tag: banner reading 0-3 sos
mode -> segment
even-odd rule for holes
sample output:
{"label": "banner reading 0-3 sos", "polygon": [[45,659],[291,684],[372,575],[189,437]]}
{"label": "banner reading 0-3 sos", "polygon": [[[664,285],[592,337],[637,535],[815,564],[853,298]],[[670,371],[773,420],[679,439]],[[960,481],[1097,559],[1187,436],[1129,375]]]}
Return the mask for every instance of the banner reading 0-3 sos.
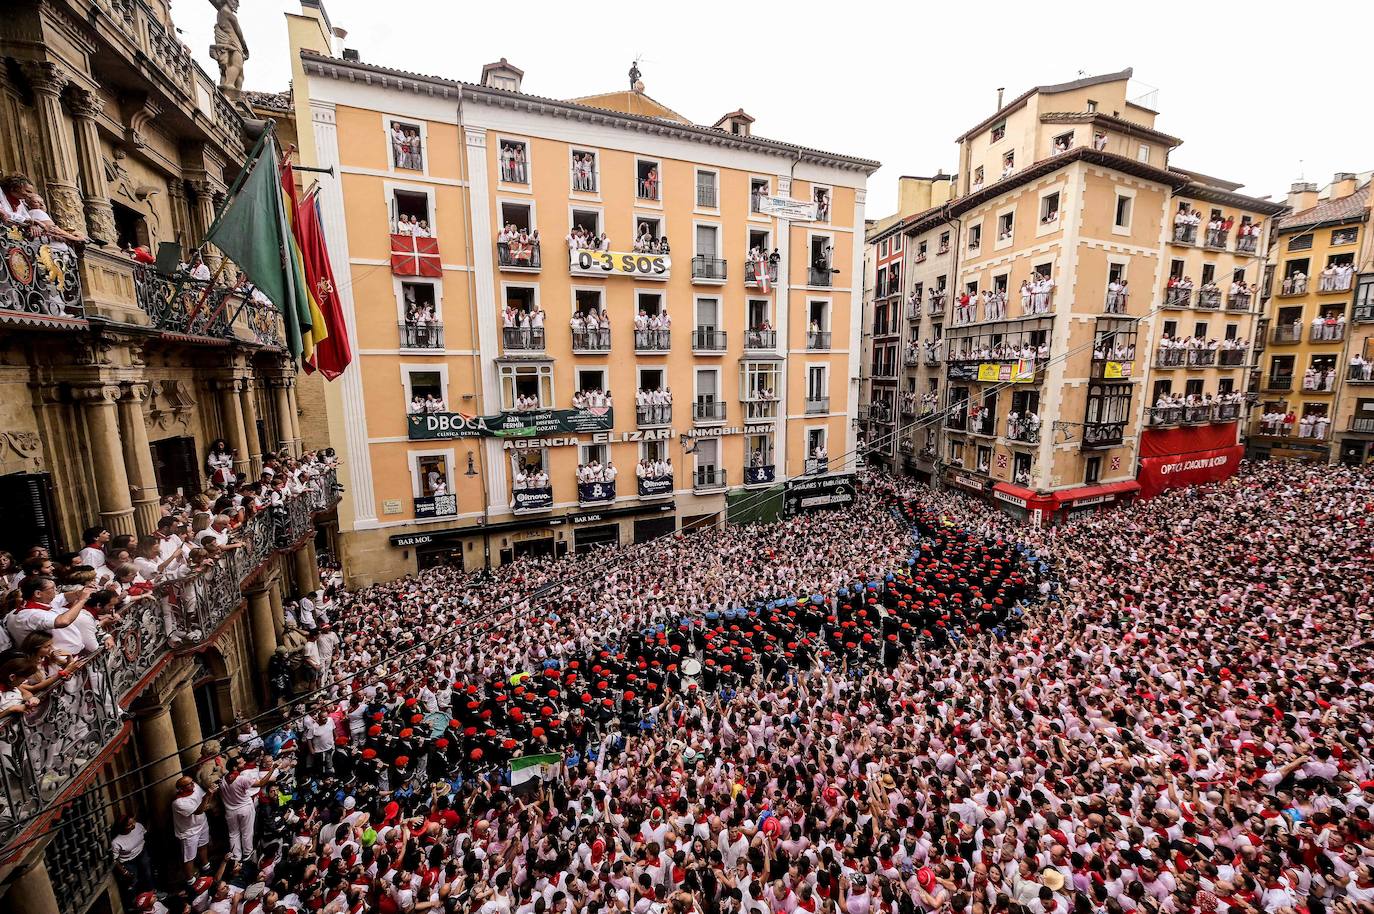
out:
{"label": "banner reading 0-3 sos", "polygon": [[579,249],[569,251],[571,275],[593,276],[622,275],[651,280],[668,280],[670,276],[671,259],[669,255],[599,251]]}

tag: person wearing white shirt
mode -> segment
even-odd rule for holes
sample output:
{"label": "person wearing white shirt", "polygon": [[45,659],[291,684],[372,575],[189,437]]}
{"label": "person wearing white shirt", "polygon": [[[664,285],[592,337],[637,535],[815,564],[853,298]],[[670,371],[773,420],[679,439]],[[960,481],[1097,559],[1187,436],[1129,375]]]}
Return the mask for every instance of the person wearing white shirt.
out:
{"label": "person wearing white shirt", "polygon": [[29,634],[35,631],[53,632],[74,624],[82,612],[93,589],[88,586],[77,592],[75,597],[68,597],[68,605],[59,612],[54,610],[52,605],[58,596],[53,578],[42,576],[32,576],[21,581],[20,594],[23,602],[20,608],[10,613],[4,620],[6,631],[14,645],[22,645]]}
{"label": "person wearing white shirt", "polygon": [[83,547],[79,554],[81,564],[87,565],[98,571],[106,566],[107,562],[105,547],[110,539],[109,530],[102,526],[93,526],[83,533]]}
{"label": "person wearing white shirt", "polygon": [[194,863],[198,861],[203,867],[208,866],[208,848],[210,833],[208,821],[205,810],[216,789],[208,793],[191,778],[184,775],[176,781],[176,797],[172,803],[172,818],[174,834],[181,843],[183,864],[187,880],[191,879],[195,873]]}
{"label": "person wearing white shirt", "polygon": [[265,774],[259,769],[258,752],[249,752],[241,759],[237,768],[232,770],[219,784],[219,794],[224,808],[230,846],[229,856],[235,860],[242,860],[253,848],[257,798],[262,788],[272,781],[276,774],[276,769],[271,766]]}

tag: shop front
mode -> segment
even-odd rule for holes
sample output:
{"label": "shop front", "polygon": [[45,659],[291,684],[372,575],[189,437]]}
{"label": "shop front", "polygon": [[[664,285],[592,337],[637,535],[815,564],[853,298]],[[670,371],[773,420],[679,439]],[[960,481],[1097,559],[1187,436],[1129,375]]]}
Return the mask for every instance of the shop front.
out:
{"label": "shop front", "polygon": [[1053,514],[1057,504],[1055,496],[1050,494],[1040,494],[1028,488],[1010,483],[998,482],[993,485],[991,495],[996,506],[1005,513],[1019,520],[1037,527],[1041,526],[1049,516]]}
{"label": "shop front", "polygon": [[1054,493],[1056,517],[1061,520],[1069,520],[1082,515],[1131,503],[1141,489],[1141,484],[1133,479],[1113,483],[1091,486],[1081,486]]}
{"label": "shop front", "polygon": [[947,484],[967,493],[986,498],[989,491],[990,481],[984,478],[964,471],[951,470],[946,473],[945,480]]}

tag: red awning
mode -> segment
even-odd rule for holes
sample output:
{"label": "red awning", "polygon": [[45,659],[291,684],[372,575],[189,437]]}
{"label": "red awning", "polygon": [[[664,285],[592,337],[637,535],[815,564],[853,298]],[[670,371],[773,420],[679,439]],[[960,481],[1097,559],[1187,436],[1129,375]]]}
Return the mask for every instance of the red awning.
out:
{"label": "red awning", "polygon": [[1084,486],[1055,493],[1055,497],[1061,507],[1080,503],[1090,500],[1109,501],[1120,495],[1137,492],[1142,488],[1136,480],[1127,480],[1119,482],[1094,486]]}
{"label": "red awning", "polygon": [[1002,492],[1020,498],[1029,500],[1036,497],[1036,493],[1032,490],[1018,485],[1004,482],[998,482],[993,487],[994,491]]}

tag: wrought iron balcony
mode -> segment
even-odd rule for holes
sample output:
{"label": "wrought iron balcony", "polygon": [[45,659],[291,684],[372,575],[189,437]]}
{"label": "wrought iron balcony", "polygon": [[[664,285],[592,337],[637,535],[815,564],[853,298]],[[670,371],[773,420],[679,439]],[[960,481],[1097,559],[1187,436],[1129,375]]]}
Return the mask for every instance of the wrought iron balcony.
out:
{"label": "wrought iron balcony", "polygon": [[1302,329],[1301,322],[1297,324],[1282,324],[1275,327],[1273,333],[1272,341],[1276,344],[1291,344],[1301,342],[1302,336]]}
{"label": "wrought iron balcony", "polygon": [[1186,355],[1187,351],[1182,349],[1159,349],[1156,354],[1156,368],[1171,368],[1184,367],[1186,360]]}
{"label": "wrought iron balcony", "polygon": [[1218,250],[1224,250],[1228,247],[1229,232],[1224,230],[1213,230],[1209,229],[1206,234],[1206,238],[1205,247]]}
{"label": "wrought iron balcony", "polygon": [[1176,224],[1174,227],[1172,239],[1175,243],[1187,244],[1191,245],[1197,243],[1197,239],[1198,225]]}
{"label": "wrought iron balcony", "polygon": [[830,410],[830,398],[826,396],[817,397],[809,396],[805,399],[804,408],[804,413],[808,415],[819,415],[828,413]]}
{"label": "wrought iron balcony", "polygon": [[1226,303],[1226,310],[1232,312],[1247,312],[1251,309],[1252,297],[1250,293],[1237,293],[1228,295]]}
{"label": "wrought iron balcony", "polygon": [[1248,353],[1247,349],[1225,349],[1219,351],[1219,355],[1218,362],[1220,366],[1227,367],[1234,367],[1245,366]]}
{"label": "wrought iron balcony", "polygon": [[933,317],[938,317],[943,316],[945,312],[946,294],[944,290],[938,290],[930,294],[928,304],[928,314]]}
{"label": "wrought iron balcony", "polygon": [[1183,406],[1170,406],[1168,407],[1153,407],[1147,410],[1147,424],[1152,427],[1160,427],[1175,426],[1181,424],[1183,415]]}
{"label": "wrought iron balcony", "polygon": [[66,245],[27,237],[16,225],[0,228],[0,243],[4,248],[4,256],[0,263],[0,310],[38,318],[79,318],[83,315],[78,256]]}
{"label": "wrought iron balcony", "polygon": [[825,473],[829,471],[829,462],[828,455],[824,457],[809,457],[804,460],[804,473],[807,475],[815,475]]}
{"label": "wrought iron balcony", "polygon": [[1120,445],[1124,441],[1125,422],[1089,422],[1084,423],[1082,445],[1083,449],[1093,449],[1114,447]]}
{"label": "wrought iron balcony", "polygon": [[1238,235],[1236,243],[1236,252],[1241,253],[1252,254],[1257,253],[1258,236],[1254,235]]}
{"label": "wrought iron balcony", "polygon": [[698,466],[693,475],[693,490],[698,493],[722,490],[727,486],[725,469],[713,466]]}
{"label": "wrought iron balcony", "polygon": [[122,605],[119,622],[102,634],[114,648],[97,652],[62,685],[47,692],[29,713],[0,721],[0,743],[5,759],[5,773],[0,779],[0,846],[4,846],[80,777],[88,765],[96,761],[125,725],[125,712],[173,650],[183,650],[204,642],[243,603],[242,588],[251,583],[278,549],[294,548],[313,531],[315,515],[333,508],[340,497],[335,471],[330,470],[310,480],[306,492],[290,497],[284,506],[258,510],[230,539],[244,546],[225,551],[213,565],[184,577],[159,583],[151,591]]}
{"label": "wrought iron balcony", "polygon": [[512,272],[539,272],[542,268],[540,241],[525,241],[497,242],[498,261],[500,269]]}
{"label": "wrought iron balcony", "polygon": [[1012,441],[1028,444],[1037,444],[1040,439],[1040,423],[1036,421],[1031,421],[1024,418],[1014,420],[1008,419],[1007,438]]}
{"label": "wrought iron balcony", "polygon": [[1196,308],[1203,310],[1216,310],[1220,309],[1222,302],[1222,293],[1218,290],[1199,290],[1197,294]]}
{"label": "wrought iron balcony", "polygon": [[1187,364],[1189,368],[1202,367],[1209,367],[1216,364],[1217,350],[1209,349],[1191,349],[1187,351]]}
{"label": "wrought iron balcony", "polygon": [[256,302],[250,298],[244,309],[247,322],[255,340],[264,347],[282,350],[285,346],[281,314],[274,304]]}
{"label": "wrought iron balcony", "polygon": [[611,348],[611,335],[609,326],[596,329],[573,330],[572,335],[572,347],[574,354],[596,354],[609,352]]}
{"label": "wrought iron balcony", "polygon": [[1127,313],[1128,293],[1124,291],[1107,291],[1104,307],[1104,313],[1118,315]]}
{"label": "wrought iron balcony", "polygon": [[1268,378],[1265,386],[1267,390],[1286,391],[1292,389],[1293,383],[1293,374],[1271,374]]}
{"label": "wrought iron balcony", "polygon": [[135,293],[139,306],[148,316],[153,327],[161,331],[212,338],[222,338],[228,335],[231,312],[230,303],[225,300],[232,293],[228,287],[186,277],[178,279],[159,274],[147,265],[139,264],[134,269]]}
{"label": "wrought iron balcony", "polygon": [[670,338],[671,331],[666,329],[636,329],[634,333],[635,349],[636,353],[669,352],[671,343]]}
{"label": "wrought iron balcony", "polygon": [[815,331],[807,330],[806,349],[816,351],[829,350],[831,347],[831,341],[832,335],[830,331]]}
{"label": "wrought iron balcony", "polygon": [[726,402],[719,400],[699,400],[693,404],[692,413],[694,422],[724,422],[726,418]]}
{"label": "wrought iron balcony", "polygon": [[776,349],[776,331],[770,330],[745,330],[745,351],[770,350]]}
{"label": "wrought iron balcony", "polygon": [[724,353],[727,346],[727,332],[704,328],[699,328],[692,334],[692,348],[695,353],[705,354]]}
{"label": "wrought iron balcony", "polygon": [[651,427],[671,424],[672,418],[672,404],[650,404],[636,407],[636,420],[639,427]]}
{"label": "wrought iron balcony", "polygon": [[435,321],[403,321],[398,326],[400,337],[400,347],[404,349],[436,349],[440,350],[444,348],[442,323]]}
{"label": "wrought iron balcony", "polygon": [[1345,323],[1332,321],[1319,324],[1313,324],[1311,330],[1309,338],[1310,342],[1335,342],[1343,340],[1345,333]]}
{"label": "wrought iron balcony", "polygon": [[725,259],[698,255],[691,259],[691,274],[693,282],[721,283],[727,280],[727,264]]}
{"label": "wrought iron balcony", "polygon": [[503,348],[508,351],[543,351],[545,347],[545,328],[513,327],[503,327]]}
{"label": "wrought iron balcony", "polygon": [[830,267],[821,268],[811,267],[809,270],[809,286],[830,287],[833,285],[833,273]]}

